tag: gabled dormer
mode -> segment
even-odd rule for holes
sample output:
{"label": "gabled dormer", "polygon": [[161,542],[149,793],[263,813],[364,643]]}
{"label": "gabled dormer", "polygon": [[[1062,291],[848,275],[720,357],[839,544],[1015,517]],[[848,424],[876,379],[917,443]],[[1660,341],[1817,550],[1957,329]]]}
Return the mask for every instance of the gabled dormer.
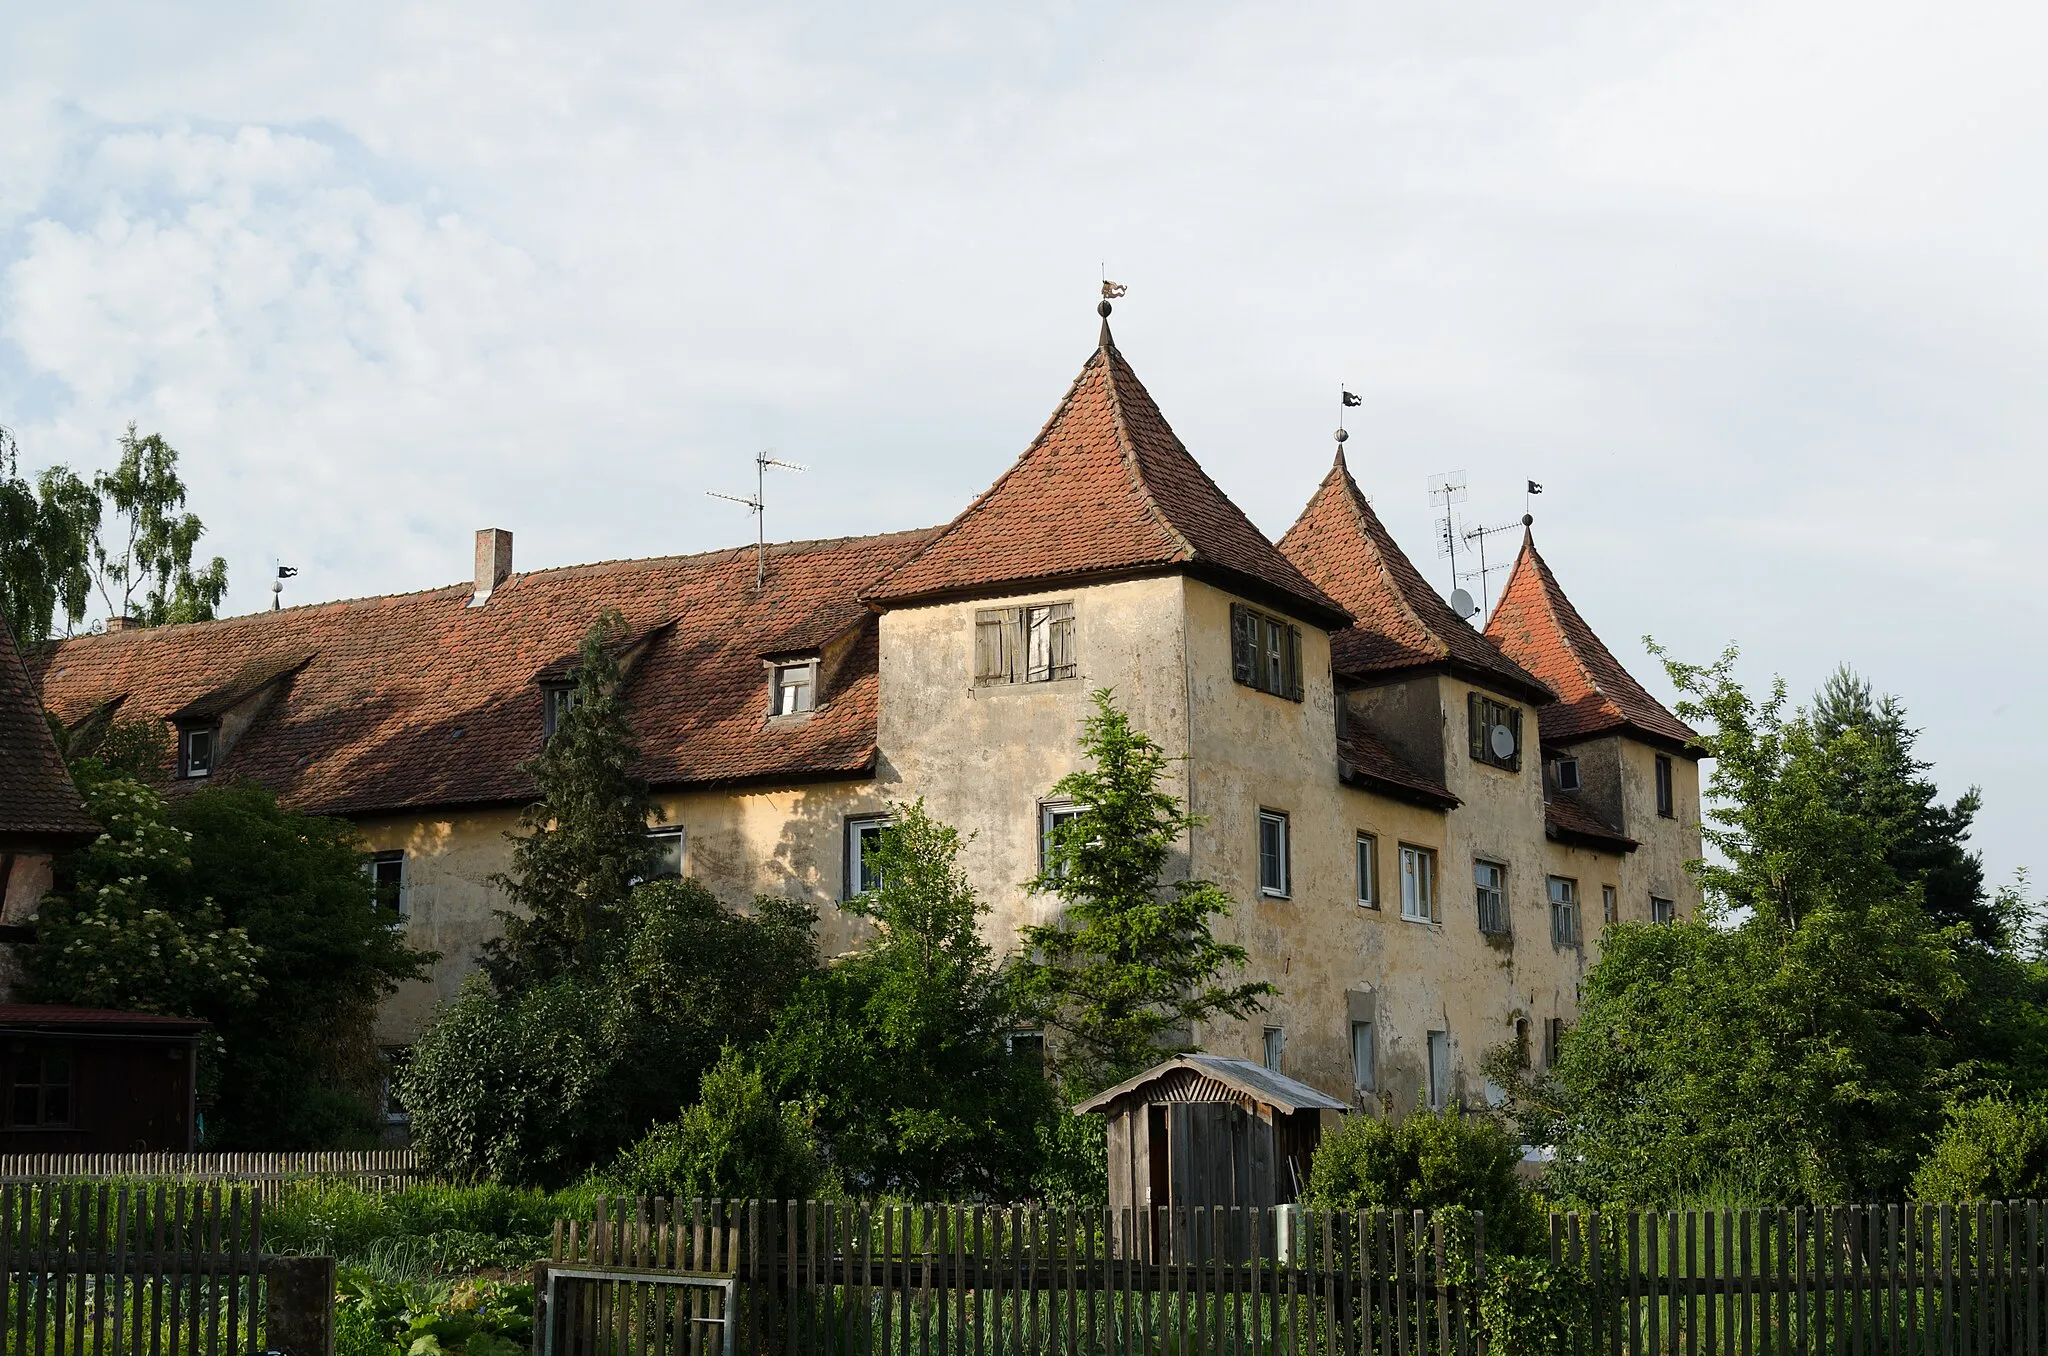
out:
{"label": "gabled dormer", "polygon": [[198,781],[217,775],[243,735],[313,659],[313,652],[289,652],[250,661],[225,682],[166,715],[165,720],[174,727],[177,739],[173,777],[186,781]]}
{"label": "gabled dormer", "polygon": [[[533,681],[542,693],[542,742],[553,737],[567,713],[573,708],[581,664],[580,648],[544,666],[535,675]],[[628,682],[656,642],[669,633],[676,624],[674,619],[664,619],[653,624],[632,629],[609,647],[611,656],[619,666],[621,687]]]}

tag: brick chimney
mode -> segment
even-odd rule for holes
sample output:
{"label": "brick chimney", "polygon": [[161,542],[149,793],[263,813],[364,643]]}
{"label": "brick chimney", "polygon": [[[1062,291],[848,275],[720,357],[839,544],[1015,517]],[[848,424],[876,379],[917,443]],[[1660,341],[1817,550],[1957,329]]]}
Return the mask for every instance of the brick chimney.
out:
{"label": "brick chimney", "polygon": [[479,607],[487,603],[494,589],[512,574],[512,532],[502,529],[488,528],[479,530],[475,533],[475,569],[474,590],[468,606]]}
{"label": "brick chimney", "polygon": [[135,619],[124,615],[110,616],[105,620],[104,629],[105,633],[116,633],[138,628],[138,624]]}

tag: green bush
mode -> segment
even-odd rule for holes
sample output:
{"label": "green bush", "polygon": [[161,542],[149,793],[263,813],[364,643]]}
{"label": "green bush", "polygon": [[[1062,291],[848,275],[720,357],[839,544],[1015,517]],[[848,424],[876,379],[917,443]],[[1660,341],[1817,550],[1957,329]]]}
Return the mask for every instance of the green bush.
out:
{"label": "green bush", "polygon": [[2006,1096],[1990,1096],[1949,1106],[1946,1125],[1914,1174],[1911,1188],[1916,1199],[1933,1202],[1956,1202],[2004,1199],[2037,1198],[2048,1193],[2048,1098],[2018,1101]]}
{"label": "green bush", "polygon": [[804,1199],[831,1185],[805,1109],[796,1103],[777,1103],[768,1092],[761,1072],[749,1066],[729,1047],[702,1079],[699,1100],[672,1122],[659,1125],[623,1153],[607,1176],[608,1183],[633,1194],[738,1199]]}
{"label": "green bush", "polygon": [[1516,1141],[1492,1118],[1465,1115],[1454,1108],[1436,1112],[1420,1108],[1398,1121],[1357,1114],[1346,1116],[1338,1132],[1324,1137],[1313,1158],[1303,1203],[1317,1210],[1389,1209],[1434,1211],[1450,1206],[1483,1213],[1488,1255],[1532,1249],[1542,1241],[1542,1219],[1533,1194],[1516,1172],[1522,1153]]}
{"label": "green bush", "polygon": [[437,1285],[393,1281],[366,1271],[351,1269],[338,1276],[335,1321],[335,1356],[523,1356],[532,1344],[534,1291],[531,1285],[484,1280]]}
{"label": "green bush", "polygon": [[270,1249],[290,1253],[324,1253],[391,1278],[496,1268],[515,1269],[547,1254],[556,1219],[587,1217],[594,1207],[594,1193],[586,1188],[551,1194],[494,1184],[467,1186],[422,1184],[383,1194],[344,1183],[311,1179],[290,1184],[277,1202],[264,1210],[264,1236]]}
{"label": "green bush", "polygon": [[1584,1275],[1539,1257],[1489,1257],[1480,1303],[1481,1328],[1489,1351],[1501,1356],[1577,1356],[1587,1334],[1595,1329],[1595,1291]]}

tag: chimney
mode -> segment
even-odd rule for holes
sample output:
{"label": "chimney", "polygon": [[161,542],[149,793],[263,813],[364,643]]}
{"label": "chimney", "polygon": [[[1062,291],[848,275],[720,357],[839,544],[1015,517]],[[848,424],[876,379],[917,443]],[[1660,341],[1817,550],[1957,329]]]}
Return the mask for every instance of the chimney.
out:
{"label": "chimney", "polygon": [[474,591],[468,606],[477,607],[487,603],[492,593],[512,572],[512,532],[502,529],[488,528],[479,530],[475,533],[475,576]]}
{"label": "chimney", "polygon": [[124,615],[110,616],[105,620],[104,629],[105,633],[116,633],[138,628],[135,619]]}

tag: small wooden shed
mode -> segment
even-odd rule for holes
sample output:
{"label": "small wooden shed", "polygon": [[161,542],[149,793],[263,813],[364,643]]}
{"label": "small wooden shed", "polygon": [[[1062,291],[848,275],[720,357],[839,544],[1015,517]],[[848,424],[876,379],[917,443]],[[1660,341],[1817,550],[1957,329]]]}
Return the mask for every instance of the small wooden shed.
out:
{"label": "small wooden shed", "polygon": [[1110,1206],[1115,1218],[1149,1219],[1159,1208],[1195,1206],[1274,1206],[1293,1202],[1305,1181],[1326,1112],[1344,1113],[1345,1104],[1305,1084],[1245,1060],[1198,1054],[1177,1057],[1075,1106],[1075,1113],[1107,1116]]}

